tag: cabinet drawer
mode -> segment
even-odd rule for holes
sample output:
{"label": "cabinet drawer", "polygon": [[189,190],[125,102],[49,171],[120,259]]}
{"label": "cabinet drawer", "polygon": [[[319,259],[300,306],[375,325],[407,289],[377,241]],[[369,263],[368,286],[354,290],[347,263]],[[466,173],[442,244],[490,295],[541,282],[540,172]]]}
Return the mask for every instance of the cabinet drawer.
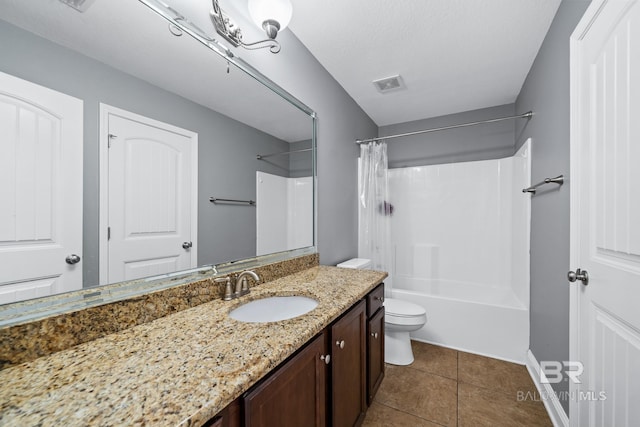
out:
{"label": "cabinet drawer", "polygon": [[376,313],[379,308],[382,307],[384,299],[384,283],[381,283],[368,294],[366,298],[367,302],[367,318],[369,318]]}

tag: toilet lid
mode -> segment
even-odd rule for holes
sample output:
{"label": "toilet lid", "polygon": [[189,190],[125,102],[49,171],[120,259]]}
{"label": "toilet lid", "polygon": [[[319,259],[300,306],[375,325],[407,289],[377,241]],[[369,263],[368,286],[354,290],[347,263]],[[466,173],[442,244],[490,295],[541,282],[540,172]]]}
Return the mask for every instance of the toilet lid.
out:
{"label": "toilet lid", "polygon": [[385,312],[397,317],[408,317],[421,316],[426,314],[426,311],[423,307],[413,303],[401,300],[396,299],[386,298],[384,302]]}

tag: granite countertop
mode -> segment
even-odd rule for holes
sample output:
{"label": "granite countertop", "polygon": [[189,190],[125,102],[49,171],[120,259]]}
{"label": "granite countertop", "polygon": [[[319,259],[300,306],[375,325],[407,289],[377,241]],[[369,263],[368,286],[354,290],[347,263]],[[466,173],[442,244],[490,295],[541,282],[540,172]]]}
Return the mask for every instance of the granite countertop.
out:
{"label": "granite countertop", "polygon": [[[250,294],[229,302],[217,300],[41,358],[0,371],[0,425],[163,425],[199,426],[211,418],[288,357],[387,277],[383,272],[319,266],[254,287]],[[230,318],[227,312],[246,302],[271,295],[300,295],[312,297],[318,301],[318,307],[303,316],[283,321],[267,323],[241,323]]]}

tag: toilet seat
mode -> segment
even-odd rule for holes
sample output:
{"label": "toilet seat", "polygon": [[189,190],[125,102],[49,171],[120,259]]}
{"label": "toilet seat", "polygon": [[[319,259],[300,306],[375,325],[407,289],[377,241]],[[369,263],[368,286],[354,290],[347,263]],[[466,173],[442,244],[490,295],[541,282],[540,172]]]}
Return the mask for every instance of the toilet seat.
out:
{"label": "toilet seat", "polygon": [[396,299],[386,298],[384,302],[385,312],[385,323],[397,325],[421,325],[426,323],[426,312],[424,308],[416,304]]}

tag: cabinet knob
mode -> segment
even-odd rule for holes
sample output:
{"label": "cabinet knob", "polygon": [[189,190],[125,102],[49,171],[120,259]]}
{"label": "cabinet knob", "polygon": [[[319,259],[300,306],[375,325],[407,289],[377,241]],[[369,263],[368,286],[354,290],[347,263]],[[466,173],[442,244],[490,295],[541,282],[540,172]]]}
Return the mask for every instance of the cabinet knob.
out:
{"label": "cabinet knob", "polygon": [[378,300],[379,301],[384,302],[384,297],[374,297],[374,300]]}
{"label": "cabinet knob", "polygon": [[376,332],[374,333],[373,331],[370,335],[375,339],[379,338],[378,337],[378,333]]}
{"label": "cabinet knob", "polygon": [[339,341],[336,341],[336,347],[337,345],[340,349],[344,349],[345,343],[345,341],[343,340]]}
{"label": "cabinet knob", "polygon": [[327,366],[330,363],[331,357],[328,353],[327,355],[322,355],[320,356],[320,360],[324,361]]}

